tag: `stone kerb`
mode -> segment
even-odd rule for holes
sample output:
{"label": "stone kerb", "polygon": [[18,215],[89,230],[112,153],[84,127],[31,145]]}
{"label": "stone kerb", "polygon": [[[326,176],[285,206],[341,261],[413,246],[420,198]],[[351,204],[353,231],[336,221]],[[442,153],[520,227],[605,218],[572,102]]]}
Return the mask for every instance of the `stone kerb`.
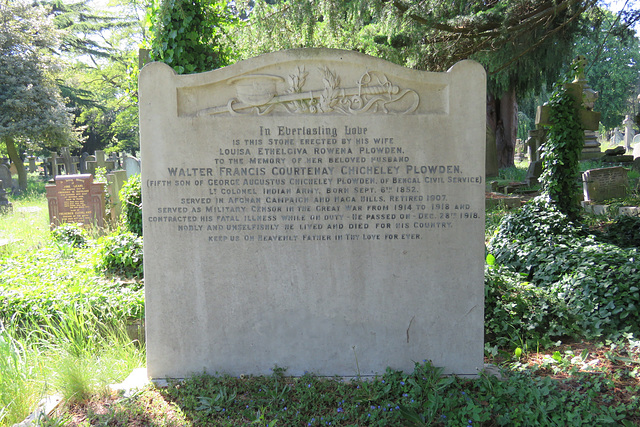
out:
{"label": "stone kerb", "polygon": [[483,365],[483,314],[485,106],[485,73],[479,63],[461,61],[445,73],[418,72],[351,51],[307,49],[279,52],[257,57],[205,74],[178,76],[165,64],[151,63],[140,74],[140,117],[143,197],[147,354],[147,367],[150,378],[181,378],[194,373],[268,374],[275,364],[288,368],[287,373],[349,376],[382,374],[387,367],[412,371],[415,361],[429,359],[450,374],[476,375]]}

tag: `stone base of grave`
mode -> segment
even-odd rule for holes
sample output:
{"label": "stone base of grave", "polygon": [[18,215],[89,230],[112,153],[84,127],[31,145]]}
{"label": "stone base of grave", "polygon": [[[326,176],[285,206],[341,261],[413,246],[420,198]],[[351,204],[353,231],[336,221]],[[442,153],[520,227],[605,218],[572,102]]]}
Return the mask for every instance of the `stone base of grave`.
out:
{"label": "stone base of grave", "polygon": [[109,388],[113,391],[118,391],[122,392],[125,397],[131,396],[134,391],[145,387],[150,383],[149,379],[147,375],[147,368],[135,368],[123,382],[109,385]]}
{"label": "stone base of grave", "polygon": [[[582,202],[582,206],[585,211],[597,215],[604,215],[608,213],[611,207],[610,205],[591,204],[588,202]],[[618,215],[636,216],[640,216],[640,207],[618,207]]]}
{"label": "stone base of grave", "polygon": [[41,425],[39,420],[44,416],[50,416],[53,412],[58,406],[62,401],[62,397],[55,395],[43,398],[39,403],[35,411],[31,413],[28,417],[21,422],[13,425],[12,427],[35,427]]}
{"label": "stone base of grave", "polygon": [[485,208],[491,208],[495,207],[502,206],[506,208],[517,208],[521,206],[523,201],[521,197],[514,196],[510,196],[498,193],[488,192],[485,199]]}
{"label": "stone base of grave", "polygon": [[631,163],[634,161],[634,157],[631,155],[616,155],[614,156],[606,155],[602,157],[603,164],[604,163]]}
{"label": "stone base of grave", "polygon": [[602,153],[599,149],[596,151],[590,151],[582,150],[580,160],[590,160],[597,159],[602,157]]}

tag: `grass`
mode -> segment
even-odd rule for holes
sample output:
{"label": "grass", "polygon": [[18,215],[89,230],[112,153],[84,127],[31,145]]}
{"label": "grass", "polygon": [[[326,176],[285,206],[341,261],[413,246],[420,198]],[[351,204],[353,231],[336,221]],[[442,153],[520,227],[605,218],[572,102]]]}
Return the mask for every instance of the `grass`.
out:
{"label": "grass", "polygon": [[[640,420],[638,372],[640,361],[640,350],[638,341],[616,346],[600,346],[584,343],[571,347],[564,346],[551,353],[523,352],[518,355],[501,353],[489,360],[502,366],[503,378],[485,374],[474,380],[441,376],[441,370],[426,362],[417,363],[413,372],[407,374],[391,370],[372,380],[358,380],[344,381],[338,378],[323,378],[308,374],[298,378],[286,376],[286,370],[275,367],[271,376],[243,377],[199,374],[163,389],[150,387],[131,398],[103,397],[62,409],[52,420],[64,419],[68,426],[109,425],[258,426],[340,426],[353,425],[398,426],[547,425],[631,425]],[[117,418],[119,423],[107,424]]]}
{"label": "grass", "polygon": [[[0,216],[0,239],[18,240],[0,249],[0,427],[22,421],[45,395],[61,394],[68,403],[84,401],[93,396],[107,396],[107,384],[121,381],[135,368],[145,365],[145,347],[127,335],[126,325],[129,320],[144,317],[142,283],[106,276],[96,269],[96,247],[92,245],[80,248],[52,239],[48,222],[47,201],[43,194],[44,185],[31,176],[29,189],[35,189],[17,197],[12,197],[13,212]],[[94,230],[92,242],[97,235]]]}
{"label": "grass", "polygon": [[[272,376],[238,377],[199,374],[163,389],[150,386],[129,397],[108,390],[107,384],[121,381],[135,368],[144,365],[145,347],[126,335],[125,322],[144,316],[140,281],[105,275],[97,267],[96,233],[89,236],[86,249],[53,241],[49,232],[45,197],[32,194],[14,200],[14,213],[0,217],[0,232],[22,240],[0,254],[0,317],[5,323],[0,333],[0,427],[21,421],[44,395],[58,393],[66,400],[51,417],[41,420],[41,426],[246,426],[374,425],[385,426],[552,425],[640,425],[640,343],[632,337],[614,342],[564,342],[543,350],[513,341],[507,349],[487,344],[485,361],[498,366],[503,379],[486,374],[472,380],[444,376],[426,360],[417,363],[413,372],[405,373],[390,370],[375,379],[345,381],[308,374],[299,378],[287,377],[286,368],[274,367]],[[506,210],[496,209],[487,212],[486,233],[492,236]],[[605,218],[593,218],[594,226]],[[15,208],[40,207],[27,211]]]}
{"label": "grass", "polygon": [[9,199],[13,206],[13,212],[0,216],[0,239],[7,239],[14,242],[0,249],[0,253],[8,251],[19,250],[33,249],[37,248],[48,239],[49,230],[48,211],[46,200],[44,196],[44,182],[39,181],[35,176],[30,176],[28,190],[19,197],[10,196]]}

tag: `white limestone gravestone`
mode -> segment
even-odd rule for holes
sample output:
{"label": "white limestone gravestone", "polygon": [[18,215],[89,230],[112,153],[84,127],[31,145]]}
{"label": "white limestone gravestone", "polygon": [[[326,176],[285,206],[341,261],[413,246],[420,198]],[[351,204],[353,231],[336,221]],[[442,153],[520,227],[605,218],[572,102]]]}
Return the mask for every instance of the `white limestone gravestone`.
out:
{"label": "white limestone gravestone", "polygon": [[141,169],[140,164],[140,160],[134,157],[128,156],[123,157],[123,167],[126,172],[127,178],[140,173]]}
{"label": "white limestone gravestone", "polygon": [[387,367],[412,371],[415,362],[428,359],[451,375],[476,375],[483,366],[483,317],[485,105],[485,72],[477,62],[462,61],[445,73],[418,72],[351,51],[308,49],[267,54],[207,73],[179,76],[163,63],[145,65],[140,76],[140,116],[143,196],[147,353],[147,372],[152,379],[181,378],[193,373],[268,374],[275,365],[287,368],[288,375],[314,374],[348,376],[382,374]]}

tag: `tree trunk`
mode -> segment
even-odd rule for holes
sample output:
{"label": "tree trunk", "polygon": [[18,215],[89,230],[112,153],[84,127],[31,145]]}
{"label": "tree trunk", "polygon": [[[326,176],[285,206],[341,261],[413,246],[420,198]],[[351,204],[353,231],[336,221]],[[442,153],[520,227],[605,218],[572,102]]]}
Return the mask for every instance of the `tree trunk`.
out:
{"label": "tree trunk", "polygon": [[489,95],[487,99],[487,125],[495,136],[495,141],[497,152],[497,160],[500,168],[505,168],[514,166],[514,160],[517,131],[517,102],[515,92],[515,88],[511,88],[499,98]]}
{"label": "tree trunk", "polygon": [[14,139],[10,136],[6,136],[4,139],[9,157],[12,163],[15,164],[17,170],[18,176],[19,189],[22,192],[26,191],[27,187],[27,174],[25,169],[24,164],[18,153],[16,148]]}

